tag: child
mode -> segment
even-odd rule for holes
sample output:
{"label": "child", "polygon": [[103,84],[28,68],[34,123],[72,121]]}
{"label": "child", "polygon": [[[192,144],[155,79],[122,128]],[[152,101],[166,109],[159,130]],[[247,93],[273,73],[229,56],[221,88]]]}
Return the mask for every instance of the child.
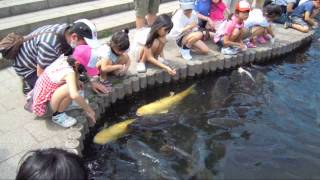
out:
{"label": "child", "polygon": [[147,61],[163,69],[171,75],[175,75],[176,71],[163,63],[165,59],[163,50],[166,43],[166,35],[169,33],[173,26],[170,16],[164,14],[157,17],[154,23],[150,28],[146,28],[136,34],[134,41],[135,42],[133,46],[135,56],[138,62],[137,68],[137,72],[145,72],[146,70],[145,64]]}
{"label": "child", "polygon": [[48,149],[38,150],[28,152],[22,160],[24,160],[19,169],[15,180],[55,180],[59,179],[68,180],[88,180],[88,175],[82,161],[79,156],[61,149],[53,148]]}
{"label": "child", "polygon": [[[231,21],[226,22],[225,25],[220,25],[225,27],[223,32],[221,36],[220,34],[222,33],[217,32],[218,38],[219,36],[221,41],[217,42],[223,46],[221,49],[221,53],[227,55],[234,55],[238,53],[238,49],[242,50],[242,51],[246,50],[247,47],[245,45],[242,40],[243,39],[244,31],[244,22],[248,17],[250,10],[250,5],[247,1],[241,0],[236,5],[235,12],[231,19]],[[233,47],[235,46],[236,48]]]}
{"label": "child", "polygon": [[273,42],[275,36],[272,30],[271,24],[273,20],[280,16],[281,14],[281,10],[280,6],[271,4],[269,4],[263,8],[263,11],[259,9],[254,9],[250,11],[248,19],[244,22],[244,26],[245,26],[247,32],[249,32],[245,34],[250,34],[250,41],[246,44],[248,48],[252,48],[256,47],[256,41],[257,41],[262,44],[266,43],[268,38],[269,39]]}
{"label": "child", "polygon": [[171,32],[170,31],[170,36],[175,38],[177,44],[180,49],[180,52],[182,56],[185,60],[190,60],[193,58],[190,54],[190,50],[191,48],[195,51],[202,54],[206,54],[210,51],[209,50],[207,46],[202,40],[203,36],[202,32],[198,31],[198,22],[197,13],[193,10],[194,6],[194,2],[191,0],[181,0],[179,1],[180,5],[180,9],[176,11],[172,18],[173,24],[173,28]]}
{"label": "child", "polygon": [[57,124],[63,127],[67,128],[72,126],[78,121],[72,117],[68,116],[64,111],[66,107],[70,104],[71,100],[74,100],[87,114],[91,121],[95,123],[95,113],[82,96],[79,95],[78,88],[79,84],[78,75],[84,71],[81,65],[75,62],[76,61],[72,57],[68,57],[61,55],[56,61],[46,68],[44,72],[38,79],[32,92],[33,93],[32,100],[33,100],[32,107],[33,112],[39,117],[43,117],[52,116],[52,121]]}
{"label": "child", "polygon": [[[81,45],[76,47],[73,53],[73,57],[81,64],[85,67],[88,73],[89,77],[91,77],[91,81],[99,81],[107,87],[111,92],[111,83],[107,79],[107,74],[112,73],[115,75],[120,76],[126,74],[127,71],[130,65],[130,60],[127,51],[130,45],[128,34],[128,30],[122,30],[124,31],[117,32],[112,35],[111,41],[107,44],[105,44],[100,47],[96,49],[91,48],[87,45]],[[100,78],[98,77],[100,73]]]}
{"label": "child", "polygon": [[225,17],[225,13],[229,14],[229,11],[225,3],[221,0],[212,0],[210,11],[210,18],[213,23],[214,28],[217,29],[218,29],[220,25],[221,25],[226,18]]}
{"label": "child", "polygon": [[319,12],[320,6],[320,1],[318,0],[314,0],[312,1],[308,1],[300,5],[295,9],[294,10],[291,15],[291,22],[287,22],[284,24],[284,28],[289,28],[289,27],[305,33],[309,32],[310,28],[309,26],[313,27],[314,28],[318,27],[318,23],[317,22],[313,17]]}
{"label": "child", "polygon": [[199,22],[198,24],[200,28],[214,29],[214,26],[212,20],[210,18],[210,11],[211,1],[213,0],[196,0],[195,3],[195,10],[197,13],[197,17],[198,15]]}

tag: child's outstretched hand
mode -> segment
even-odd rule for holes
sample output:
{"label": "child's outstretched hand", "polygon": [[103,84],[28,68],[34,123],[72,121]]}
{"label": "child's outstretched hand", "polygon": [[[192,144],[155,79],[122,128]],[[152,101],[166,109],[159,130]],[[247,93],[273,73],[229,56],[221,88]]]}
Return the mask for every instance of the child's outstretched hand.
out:
{"label": "child's outstretched hand", "polygon": [[174,69],[170,69],[172,68],[168,67],[167,66],[166,71],[172,76],[176,75],[176,70]]}

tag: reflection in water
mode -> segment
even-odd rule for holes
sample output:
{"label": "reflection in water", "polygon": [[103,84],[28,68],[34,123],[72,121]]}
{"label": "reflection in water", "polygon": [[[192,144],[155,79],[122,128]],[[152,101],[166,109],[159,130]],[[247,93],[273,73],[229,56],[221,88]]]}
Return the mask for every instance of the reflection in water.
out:
{"label": "reflection in water", "polygon": [[[197,80],[197,94],[192,94],[185,98],[181,103],[170,109],[170,113],[141,119],[141,121],[131,126],[131,132],[125,136],[112,143],[101,146],[92,143],[92,136],[103,127],[92,130],[92,134],[87,136],[84,154],[91,177],[95,179],[245,179],[320,179],[319,167],[320,163],[319,141],[320,107],[319,81],[320,73],[319,50],[320,42],[314,42],[307,51],[290,55],[279,62],[262,66],[254,65],[244,68],[252,74],[253,82],[250,77],[239,74],[238,70]],[[169,95],[172,90],[179,92],[194,83],[194,81],[174,87],[163,87],[144,92],[125,102],[120,102],[108,110],[105,120],[109,125],[120,119],[136,118],[135,113],[138,107]]]}

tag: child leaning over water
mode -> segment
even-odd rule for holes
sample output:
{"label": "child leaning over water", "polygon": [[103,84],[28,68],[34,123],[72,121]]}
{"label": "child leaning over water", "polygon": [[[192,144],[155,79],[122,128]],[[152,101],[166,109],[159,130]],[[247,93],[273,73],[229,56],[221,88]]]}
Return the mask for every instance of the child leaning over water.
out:
{"label": "child leaning over water", "polygon": [[272,42],[273,42],[275,36],[272,29],[272,21],[277,18],[281,15],[281,10],[280,6],[271,4],[264,6],[263,11],[260,9],[254,9],[250,11],[248,19],[244,22],[244,25],[246,29],[246,34],[250,34],[250,39],[248,43],[246,44],[248,48],[252,48],[256,47],[256,41],[257,41],[262,44],[266,43],[268,39]]}
{"label": "child leaning over water", "polygon": [[145,72],[146,70],[145,63],[148,62],[157,66],[163,69],[171,75],[175,75],[176,71],[167,65],[164,55],[163,51],[166,43],[166,35],[169,33],[173,26],[170,16],[164,14],[157,17],[155,21],[150,28],[145,28],[136,33],[134,40],[133,47],[133,51],[135,58],[138,62],[137,67],[137,72]]}
{"label": "child leaning over water", "polygon": [[82,83],[78,80],[79,74],[85,71],[82,65],[78,64],[73,57],[68,57],[61,55],[55,62],[48,66],[45,70],[39,77],[32,92],[33,93],[32,98],[33,102],[32,105],[32,109],[35,114],[40,117],[45,117],[52,116],[52,121],[57,124],[63,127],[67,128],[73,126],[77,121],[76,119],[66,114],[65,111],[66,107],[70,104],[71,100],[73,100],[84,110],[91,121],[95,123],[95,113],[93,110],[85,100],[79,93],[78,88]]}
{"label": "child leaning over water", "polygon": [[225,25],[221,25],[222,29],[222,30],[217,32],[216,34],[215,41],[216,42],[222,46],[221,51],[222,54],[229,55],[233,55],[238,54],[239,50],[243,51],[247,49],[246,45],[243,43],[244,27],[244,22],[248,17],[250,10],[250,5],[247,1],[241,0],[236,5],[235,12],[230,21],[225,22]]}
{"label": "child leaning over water", "polygon": [[201,54],[206,54],[209,52],[209,48],[207,46],[202,40],[204,36],[203,32],[199,31],[198,28],[198,20],[197,13],[193,10],[194,6],[194,1],[190,0],[179,0],[180,8],[174,14],[172,18],[173,24],[173,28],[169,35],[174,38],[175,38],[177,44],[180,50],[180,52],[183,58],[187,60],[191,60],[192,58],[191,54],[190,53],[190,49],[191,49]]}
{"label": "child leaning over water", "polygon": [[103,45],[98,48],[94,49],[91,48],[87,45],[81,45],[76,47],[73,53],[73,57],[81,64],[86,68],[88,74],[91,78],[91,81],[99,81],[107,87],[111,92],[111,83],[107,79],[107,75],[111,73],[117,76],[125,75],[130,65],[130,60],[127,51],[130,45],[128,34],[128,30],[125,30],[114,33],[109,43]]}
{"label": "child leaning over water", "polygon": [[310,28],[316,28],[318,27],[318,23],[314,17],[319,13],[320,5],[320,0],[312,0],[305,2],[297,7],[297,8],[293,10],[290,20],[284,24],[284,28],[292,28],[302,32],[309,32]]}

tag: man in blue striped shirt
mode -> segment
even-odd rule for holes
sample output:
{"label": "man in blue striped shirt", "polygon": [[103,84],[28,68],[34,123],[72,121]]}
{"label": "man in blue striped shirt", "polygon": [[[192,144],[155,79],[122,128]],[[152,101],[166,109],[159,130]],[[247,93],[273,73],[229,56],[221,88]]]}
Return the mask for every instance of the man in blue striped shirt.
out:
{"label": "man in blue striped shirt", "polygon": [[17,74],[22,77],[24,86],[23,93],[26,94],[32,90],[39,75],[41,75],[45,68],[55,61],[57,58],[63,54],[67,55],[71,55],[74,48],[78,45],[87,44],[93,48],[95,48],[100,45],[97,40],[97,33],[95,25],[87,19],[83,19],[76,21],[70,25],[66,24],[61,24],[49,25],[41,27],[37,29],[28,35],[31,39],[23,43],[15,60],[14,61],[13,66]]}

